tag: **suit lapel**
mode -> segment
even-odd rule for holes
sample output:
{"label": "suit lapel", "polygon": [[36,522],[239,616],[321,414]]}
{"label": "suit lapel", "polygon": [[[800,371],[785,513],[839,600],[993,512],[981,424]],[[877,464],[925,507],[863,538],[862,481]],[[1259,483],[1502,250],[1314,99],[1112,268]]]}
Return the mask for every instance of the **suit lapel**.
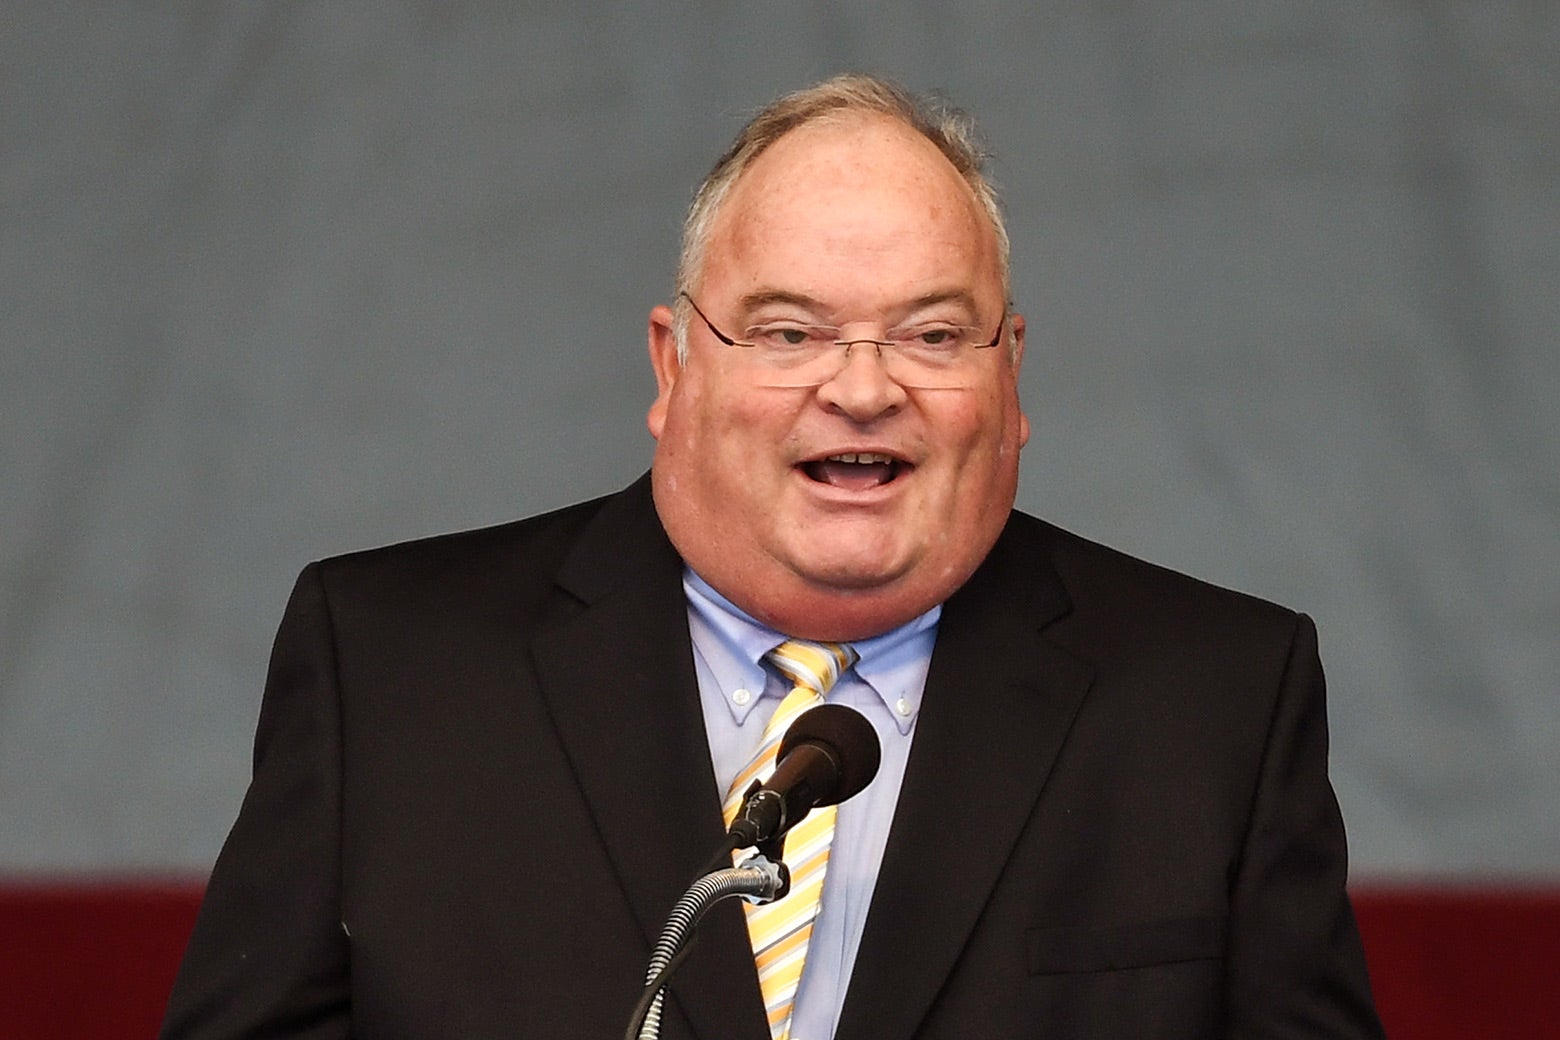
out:
{"label": "suit lapel", "polygon": [[911,754],[840,1023],[837,1037],[901,1040],[912,1036],[963,948],[1025,822],[1029,817],[1093,675],[1088,667],[1042,639],[1041,628],[1070,609],[1061,583],[1038,547],[1015,536],[1012,525],[974,577],[945,605]]}
{"label": "suit lapel", "polygon": [[[531,644],[541,690],[605,846],[645,938],[646,956],[672,907],[722,840],[719,793],[711,770],[680,580],[682,564],[655,517],[646,479],[607,503],[587,528],[560,571],[559,584],[569,601],[559,607],[560,620],[546,628]],[[752,972],[732,969],[752,959],[740,908],[731,900],[714,909],[699,929],[699,942],[678,973],[671,992],[699,1034],[707,1040],[743,1035],[766,1038],[760,993]]]}

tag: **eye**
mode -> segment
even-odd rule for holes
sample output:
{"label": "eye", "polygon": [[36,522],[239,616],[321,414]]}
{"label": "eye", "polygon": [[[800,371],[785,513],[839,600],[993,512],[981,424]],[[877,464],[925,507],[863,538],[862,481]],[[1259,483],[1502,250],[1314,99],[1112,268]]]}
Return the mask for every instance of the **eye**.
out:
{"label": "eye", "polygon": [[795,348],[804,348],[820,342],[817,329],[807,325],[785,322],[777,322],[752,326],[746,331],[746,338],[752,342],[767,348],[777,350],[789,350]]}
{"label": "eye", "polygon": [[908,328],[898,334],[891,334],[890,338],[899,341],[907,348],[935,352],[939,354],[956,352],[966,339],[967,331],[963,327],[949,324],[933,323]]}

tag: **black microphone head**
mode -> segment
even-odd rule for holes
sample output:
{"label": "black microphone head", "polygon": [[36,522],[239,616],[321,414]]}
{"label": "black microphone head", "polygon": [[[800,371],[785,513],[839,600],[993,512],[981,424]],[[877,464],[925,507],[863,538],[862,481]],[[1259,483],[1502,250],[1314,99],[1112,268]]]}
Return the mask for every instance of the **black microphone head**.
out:
{"label": "black microphone head", "polygon": [[814,804],[820,806],[837,804],[857,794],[871,782],[880,766],[881,750],[873,725],[860,713],[842,705],[824,704],[804,712],[789,727],[776,753],[776,762],[783,762],[789,752],[803,743],[821,746],[829,751],[837,764],[839,779],[833,790],[818,793],[823,796]]}

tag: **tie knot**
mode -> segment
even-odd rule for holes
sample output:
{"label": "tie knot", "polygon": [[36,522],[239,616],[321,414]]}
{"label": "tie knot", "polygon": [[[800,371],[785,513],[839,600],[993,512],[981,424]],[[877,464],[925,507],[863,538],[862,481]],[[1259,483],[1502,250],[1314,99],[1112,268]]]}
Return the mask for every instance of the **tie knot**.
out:
{"label": "tie knot", "polygon": [[820,696],[826,695],[842,674],[859,659],[859,654],[847,644],[813,642],[798,640],[788,640],[768,652],[765,657],[776,669],[796,686],[814,691]]}

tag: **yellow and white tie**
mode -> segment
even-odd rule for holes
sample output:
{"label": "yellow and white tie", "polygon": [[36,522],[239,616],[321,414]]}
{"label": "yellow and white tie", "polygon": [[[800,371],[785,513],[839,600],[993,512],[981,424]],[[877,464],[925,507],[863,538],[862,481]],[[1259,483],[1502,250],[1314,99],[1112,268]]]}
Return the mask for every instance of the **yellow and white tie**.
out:
{"label": "yellow and white tie", "polygon": [[[784,836],[784,859],[790,871],[791,889],[784,898],[765,905],[746,904],[747,923],[772,1037],[776,1040],[788,1039],[791,1014],[815,918],[818,914],[836,815],[834,805],[815,809]],[[774,771],[777,748],[792,722],[806,711],[823,703],[827,692],[859,656],[848,645],[791,640],[770,651],[765,658],[794,685],[765,726],[761,746],[731,784],[723,809],[728,829],[752,783],[766,780]]]}

